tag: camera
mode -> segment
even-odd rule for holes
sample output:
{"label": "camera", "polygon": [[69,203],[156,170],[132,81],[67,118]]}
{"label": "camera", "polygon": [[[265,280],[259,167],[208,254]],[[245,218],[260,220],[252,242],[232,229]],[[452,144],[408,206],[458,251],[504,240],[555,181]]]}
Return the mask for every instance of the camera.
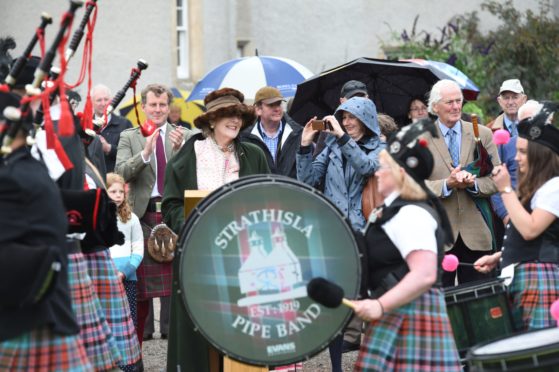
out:
{"label": "camera", "polygon": [[328,121],[320,120],[313,120],[311,124],[313,130],[321,131],[326,129],[331,130],[332,130],[332,126],[331,125]]}

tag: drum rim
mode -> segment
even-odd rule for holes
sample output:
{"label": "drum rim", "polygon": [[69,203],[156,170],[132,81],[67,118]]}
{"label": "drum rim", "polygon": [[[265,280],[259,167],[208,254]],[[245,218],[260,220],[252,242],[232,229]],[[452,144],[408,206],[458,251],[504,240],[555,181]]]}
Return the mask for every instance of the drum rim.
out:
{"label": "drum rim", "polygon": [[452,287],[444,287],[443,292],[445,296],[449,295],[453,295],[470,292],[471,289],[476,288],[482,289],[483,288],[488,288],[497,286],[506,289],[506,285],[504,284],[505,278],[493,278],[489,279],[470,282],[466,283],[462,288],[460,285]]}
{"label": "drum rim", "polygon": [[195,327],[195,331],[200,333],[206,340],[222,354],[240,362],[247,363],[257,366],[275,366],[288,364],[297,362],[307,360],[323,351],[340,333],[348,323],[352,315],[352,311],[348,309],[340,326],[330,337],[312,350],[305,354],[276,362],[272,361],[266,362],[259,360],[251,359],[231,352],[216,342],[213,337],[208,337],[207,332],[200,327],[197,320],[192,316],[192,312],[183,293],[186,293],[183,287],[183,271],[181,270],[182,264],[183,246],[185,242],[189,240],[192,234],[191,226],[199,219],[202,214],[222,196],[239,189],[255,184],[259,181],[275,184],[287,184],[300,188],[317,196],[330,207],[330,209],[344,221],[344,225],[351,239],[354,243],[353,246],[357,257],[356,294],[359,295],[360,281],[362,268],[359,257],[360,255],[358,245],[349,221],[334,204],[318,190],[306,184],[288,177],[279,175],[270,174],[266,175],[256,175],[243,177],[224,185],[213,191],[207,196],[201,200],[188,216],[183,225],[180,231],[180,238],[176,245],[180,247],[176,249],[177,257],[174,258],[179,260],[179,280],[180,298],[187,312]]}
{"label": "drum rim", "polygon": [[[506,351],[499,353],[480,355],[475,355],[474,352],[479,349],[484,347],[490,344],[498,342],[518,336],[523,335],[540,332],[546,330],[551,330],[557,328],[557,327],[552,326],[550,327],[522,332],[517,332],[507,336],[500,337],[496,339],[478,344],[469,349],[466,357],[467,361],[473,363],[477,362],[494,361],[505,359],[506,357],[519,356],[519,350],[513,351]],[[520,350],[524,353],[530,352],[532,356],[537,351],[546,351],[550,349],[557,351],[559,357],[559,342],[549,344],[533,348]],[[531,356],[526,355],[526,359]]]}

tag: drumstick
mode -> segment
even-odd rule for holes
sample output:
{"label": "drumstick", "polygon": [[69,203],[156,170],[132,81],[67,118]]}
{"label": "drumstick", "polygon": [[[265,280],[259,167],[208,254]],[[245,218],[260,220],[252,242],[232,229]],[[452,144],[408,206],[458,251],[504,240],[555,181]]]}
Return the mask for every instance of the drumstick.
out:
{"label": "drumstick", "polygon": [[353,303],[344,297],[344,292],[342,288],[336,284],[321,277],[317,277],[312,279],[307,285],[307,293],[310,298],[322,305],[329,308],[337,308],[342,304],[353,309],[355,308]]}
{"label": "drumstick", "polygon": [[469,266],[471,267],[475,265],[472,263],[459,262],[458,257],[452,254],[446,254],[442,261],[442,266],[444,271],[451,272],[456,271],[456,270],[459,265],[464,266]]}

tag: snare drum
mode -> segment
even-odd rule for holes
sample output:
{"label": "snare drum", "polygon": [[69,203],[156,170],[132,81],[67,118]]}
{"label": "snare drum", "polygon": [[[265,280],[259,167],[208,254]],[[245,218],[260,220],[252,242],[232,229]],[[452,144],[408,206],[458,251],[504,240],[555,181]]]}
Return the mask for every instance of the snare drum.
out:
{"label": "snare drum", "polygon": [[183,228],[179,244],[180,262],[180,286],[185,307],[196,327],[212,345],[225,354],[244,363],[270,366],[287,364],[306,359],[325,348],[336,335],[340,333],[352,312],[346,307],[328,309],[311,300],[306,294],[306,285],[313,277],[324,277],[340,285],[349,299],[359,294],[360,262],[357,245],[351,228],[340,212],[323,195],[307,185],[286,177],[265,175],[242,178],[226,185],[210,194],[192,211]]}
{"label": "snare drum", "polygon": [[499,340],[479,345],[473,348],[468,352],[467,359],[471,371],[559,371],[559,328],[554,327],[545,329],[531,331],[499,339]]}
{"label": "snare drum", "polygon": [[514,330],[513,321],[507,296],[506,287],[500,278],[468,283],[454,287],[445,288],[445,299],[448,313],[457,347],[461,357],[464,357],[469,348],[477,344],[511,334]]}

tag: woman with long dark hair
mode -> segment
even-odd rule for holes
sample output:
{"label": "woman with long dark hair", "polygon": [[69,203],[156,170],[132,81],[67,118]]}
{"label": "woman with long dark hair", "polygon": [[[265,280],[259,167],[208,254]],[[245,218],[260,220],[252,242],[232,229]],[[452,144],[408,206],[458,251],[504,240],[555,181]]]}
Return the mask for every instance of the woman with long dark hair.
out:
{"label": "woman with long dark hair", "polygon": [[519,118],[525,118],[518,125],[519,136],[517,140],[518,186],[516,191],[511,188],[510,176],[505,165],[497,166],[493,172],[493,178],[500,192],[510,219],[506,232],[502,251],[481,258],[473,264],[478,271],[487,272],[491,270],[500,262],[504,276],[514,275],[508,290],[513,309],[513,315],[519,330],[538,329],[556,325],[549,311],[551,305],[559,296],[559,130],[548,123],[554,112],[559,109],[559,105],[550,103],[542,105],[530,100],[519,111]]}

